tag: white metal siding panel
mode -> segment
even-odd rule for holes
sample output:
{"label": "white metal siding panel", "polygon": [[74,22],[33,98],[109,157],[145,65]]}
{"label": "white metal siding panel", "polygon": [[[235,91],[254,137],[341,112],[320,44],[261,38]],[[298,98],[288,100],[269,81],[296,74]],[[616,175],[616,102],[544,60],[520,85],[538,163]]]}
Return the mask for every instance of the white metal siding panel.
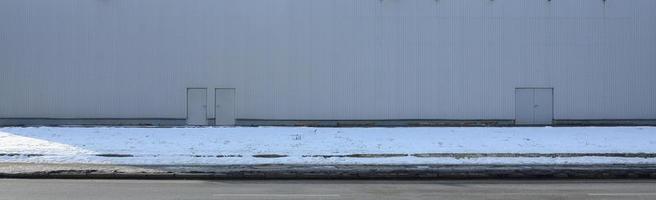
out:
{"label": "white metal siding panel", "polygon": [[[199,0],[193,1],[175,0],[2,0],[0,7],[0,117],[107,118],[185,118],[185,87],[237,88],[237,118],[276,119],[514,119],[514,89],[518,87],[554,87],[555,119],[655,119],[656,115],[656,9],[655,0],[587,0],[565,1],[525,0]],[[210,89],[208,102],[214,102],[214,90]]]}

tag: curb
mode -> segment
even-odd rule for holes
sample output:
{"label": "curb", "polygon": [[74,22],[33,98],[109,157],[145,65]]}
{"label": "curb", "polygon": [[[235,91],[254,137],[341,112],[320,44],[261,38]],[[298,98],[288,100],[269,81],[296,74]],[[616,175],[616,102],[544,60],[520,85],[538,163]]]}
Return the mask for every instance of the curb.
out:
{"label": "curb", "polygon": [[136,166],[57,164],[40,164],[0,163],[0,178],[21,178],[48,179],[52,178],[63,179],[193,179],[200,180],[245,179],[414,179],[555,179],[656,179],[656,165],[625,165],[621,164],[609,165],[228,165],[212,166],[192,165],[182,166],[178,165]]}
{"label": "curb", "polygon": [[[621,158],[656,158],[656,153],[414,153],[410,154],[404,153],[384,153],[382,154],[322,154],[300,155],[300,157],[312,157],[333,158],[337,157],[358,158],[379,158],[402,157],[435,158],[479,158],[483,157],[498,158],[516,158],[520,157],[527,158],[537,158],[541,157],[550,158],[564,158],[587,157],[598,157]],[[185,155],[180,156],[195,157],[214,157],[218,158],[237,157],[271,158],[275,158],[290,157],[290,155],[282,154],[269,153],[267,154],[243,155],[239,154],[231,154]],[[128,154],[100,153],[102,154],[93,154],[93,156],[102,157],[112,157],[116,158],[135,157],[157,157],[160,155]],[[55,154],[32,154],[10,153],[0,153],[0,158],[5,157],[32,157],[55,156],[62,156]]]}

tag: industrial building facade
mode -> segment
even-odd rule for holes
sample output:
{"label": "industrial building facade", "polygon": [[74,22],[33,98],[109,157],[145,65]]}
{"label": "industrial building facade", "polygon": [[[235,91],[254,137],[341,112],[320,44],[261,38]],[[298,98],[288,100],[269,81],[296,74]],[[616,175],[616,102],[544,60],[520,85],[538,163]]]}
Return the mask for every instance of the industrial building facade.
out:
{"label": "industrial building facade", "polygon": [[122,125],[185,125],[331,124],[390,124],[441,125],[453,123],[493,125],[538,125],[604,122],[646,124],[656,122],[656,1],[649,0],[195,0],[1,0],[0,5],[0,125],[59,125],[63,124]]}

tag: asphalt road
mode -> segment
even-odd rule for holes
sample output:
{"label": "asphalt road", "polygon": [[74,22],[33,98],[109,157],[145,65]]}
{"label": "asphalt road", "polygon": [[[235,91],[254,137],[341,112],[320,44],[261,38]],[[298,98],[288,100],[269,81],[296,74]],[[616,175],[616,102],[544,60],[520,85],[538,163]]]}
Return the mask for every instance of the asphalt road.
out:
{"label": "asphalt road", "polygon": [[530,199],[535,200],[562,199],[656,199],[656,180],[651,181],[639,180],[567,181],[500,181],[496,180],[476,181],[322,181],[315,180],[273,181],[194,181],[172,180],[45,180],[23,179],[0,179],[0,199],[46,199],[50,200],[67,199],[94,199],[98,200],[109,199],[253,199],[323,199],[327,200],[338,199],[460,199]]}

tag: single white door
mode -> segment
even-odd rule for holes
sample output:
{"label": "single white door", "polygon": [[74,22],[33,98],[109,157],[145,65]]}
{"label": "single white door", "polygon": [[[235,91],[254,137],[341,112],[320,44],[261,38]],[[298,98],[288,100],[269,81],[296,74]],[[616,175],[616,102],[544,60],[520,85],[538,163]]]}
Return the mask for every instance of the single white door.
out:
{"label": "single white door", "polygon": [[208,125],[207,116],[207,89],[193,88],[189,88],[187,91],[187,125]]}
{"label": "single white door", "polygon": [[215,91],[215,125],[230,126],[235,125],[235,114],[236,110],[235,93],[235,89],[231,88],[216,88]]}

